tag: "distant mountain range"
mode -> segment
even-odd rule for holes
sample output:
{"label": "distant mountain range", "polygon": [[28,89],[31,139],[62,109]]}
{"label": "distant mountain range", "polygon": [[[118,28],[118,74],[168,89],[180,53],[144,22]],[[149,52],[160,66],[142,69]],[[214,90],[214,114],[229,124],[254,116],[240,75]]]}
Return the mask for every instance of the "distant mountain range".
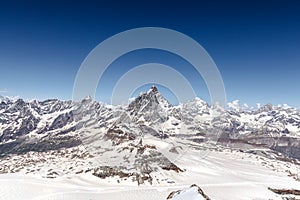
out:
{"label": "distant mountain range", "polygon": [[[34,154],[36,163],[43,163],[43,156],[73,157],[83,159],[75,165],[65,167],[64,172],[89,173],[101,178],[116,176],[131,179],[139,184],[147,183],[172,183],[171,179],[161,175],[164,171],[183,172],[184,168],[175,164],[177,159],[188,152],[188,148],[203,148],[203,146],[237,149],[244,152],[257,153],[257,149],[264,149],[260,153],[270,157],[275,155],[293,162],[300,158],[300,111],[291,107],[277,107],[270,104],[263,106],[256,110],[245,110],[238,108],[226,110],[217,106],[211,106],[199,98],[174,106],[169,103],[160,93],[154,85],[148,92],[142,94],[136,98],[127,106],[114,106],[101,103],[88,98],[78,102],[54,100],[38,101],[10,100],[6,98],[0,98],[0,156],[2,161],[13,156],[23,156],[21,160],[7,163],[0,169],[0,173],[17,172],[21,170],[25,170],[23,166],[30,165],[30,161],[26,160],[24,156],[29,155]],[[51,178],[59,176],[59,172],[55,172],[49,171],[45,177]],[[35,173],[40,170],[33,168],[25,173]],[[61,159],[59,163],[63,164]]]}

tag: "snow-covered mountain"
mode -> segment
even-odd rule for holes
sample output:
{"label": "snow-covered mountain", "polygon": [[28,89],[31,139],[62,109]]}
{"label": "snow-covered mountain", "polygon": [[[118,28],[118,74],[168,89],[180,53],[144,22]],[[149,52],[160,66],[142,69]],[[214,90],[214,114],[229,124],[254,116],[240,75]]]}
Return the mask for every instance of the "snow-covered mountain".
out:
{"label": "snow-covered mountain", "polygon": [[[40,101],[9,100],[0,102],[0,173],[8,173],[37,174],[46,178],[52,178],[84,174],[94,176],[112,183],[119,183],[145,185],[171,185],[180,183],[193,169],[183,163],[199,163],[202,157],[208,166],[216,161],[204,159],[209,152],[234,152],[233,155],[242,158],[255,158],[261,164],[275,170],[274,163],[278,163],[280,169],[276,169],[295,179],[299,179],[297,175],[300,156],[300,111],[294,108],[286,106],[274,106],[270,104],[263,106],[257,110],[246,110],[236,107],[226,110],[219,107],[213,107],[198,98],[173,107],[161,94],[154,85],[149,91],[138,96],[127,106],[112,106],[97,102],[88,97],[80,102],[53,100]],[[198,155],[197,160],[194,155]],[[212,173],[217,173],[218,169]]]}
{"label": "snow-covered mountain", "polygon": [[0,103],[3,102],[7,102],[9,99],[6,97],[4,97],[0,95]]}

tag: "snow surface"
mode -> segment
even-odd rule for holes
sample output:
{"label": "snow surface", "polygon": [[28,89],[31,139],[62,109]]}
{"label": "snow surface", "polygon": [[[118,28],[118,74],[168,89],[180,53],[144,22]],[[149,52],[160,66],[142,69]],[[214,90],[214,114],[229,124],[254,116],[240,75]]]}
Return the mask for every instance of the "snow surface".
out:
{"label": "snow surface", "polygon": [[[288,177],[284,170],[296,167],[280,161],[275,162],[271,162],[257,155],[248,154],[229,150],[217,151],[211,151],[207,150],[191,150],[185,155],[176,161],[176,165],[181,166],[186,172],[179,173],[168,171],[163,175],[174,180],[174,184],[149,185],[145,186],[137,186],[131,182],[120,182],[104,179],[99,178],[87,173],[83,174],[69,174],[53,179],[41,178],[40,174],[36,174],[10,173],[0,175],[0,199],[14,199],[18,200],[35,199],[62,199],[66,200],[71,199],[104,199],[113,200],[117,199],[136,200],[161,200],[166,199],[170,192],[187,188],[192,184],[196,184],[201,187],[208,196],[213,199],[277,199],[282,198],[267,189],[268,187],[277,188],[285,188],[287,187],[300,188],[300,182]],[[189,191],[182,196],[174,199],[182,199],[193,200],[195,194],[191,191]],[[273,165],[273,169],[268,165],[264,165],[263,162]]]}

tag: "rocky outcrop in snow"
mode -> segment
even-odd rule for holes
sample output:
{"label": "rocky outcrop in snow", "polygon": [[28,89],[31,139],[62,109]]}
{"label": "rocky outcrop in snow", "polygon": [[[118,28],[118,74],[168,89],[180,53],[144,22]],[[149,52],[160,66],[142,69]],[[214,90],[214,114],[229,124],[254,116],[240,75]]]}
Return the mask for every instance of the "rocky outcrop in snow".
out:
{"label": "rocky outcrop in snow", "polygon": [[180,190],[172,192],[168,195],[167,199],[174,200],[210,200],[210,199],[203,191],[200,187],[194,184],[189,188],[184,190]]}

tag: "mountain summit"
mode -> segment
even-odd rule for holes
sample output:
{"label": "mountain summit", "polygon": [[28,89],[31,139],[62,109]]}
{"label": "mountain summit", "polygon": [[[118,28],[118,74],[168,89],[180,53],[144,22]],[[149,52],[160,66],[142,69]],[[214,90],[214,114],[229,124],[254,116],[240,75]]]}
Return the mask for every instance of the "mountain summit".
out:
{"label": "mountain summit", "polygon": [[143,115],[146,120],[151,118],[152,120],[158,119],[156,120],[162,119],[166,117],[165,115],[169,112],[169,110],[173,108],[173,107],[162,95],[155,86],[152,86],[148,92],[140,94],[138,97],[129,104],[128,109],[130,113],[130,115],[136,118],[142,117]]}
{"label": "mountain summit", "polygon": [[158,91],[157,87],[153,85],[153,87],[152,85],[149,91],[150,92],[158,92]]}

